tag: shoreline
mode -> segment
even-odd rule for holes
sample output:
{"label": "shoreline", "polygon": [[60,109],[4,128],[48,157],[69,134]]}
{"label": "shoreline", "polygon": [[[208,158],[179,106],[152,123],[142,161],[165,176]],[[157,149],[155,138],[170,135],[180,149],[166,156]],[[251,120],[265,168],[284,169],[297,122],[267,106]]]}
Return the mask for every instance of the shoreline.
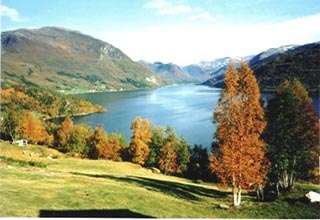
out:
{"label": "shoreline", "polygon": [[43,117],[45,118],[42,120],[47,121],[58,119],[62,119],[68,116],[69,115],[72,117],[78,117],[87,116],[93,114],[106,112],[107,110],[104,109],[103,111],[97,111],[87,112],[81,113],[71,114],[66,114],[60,115],[49,117]]}

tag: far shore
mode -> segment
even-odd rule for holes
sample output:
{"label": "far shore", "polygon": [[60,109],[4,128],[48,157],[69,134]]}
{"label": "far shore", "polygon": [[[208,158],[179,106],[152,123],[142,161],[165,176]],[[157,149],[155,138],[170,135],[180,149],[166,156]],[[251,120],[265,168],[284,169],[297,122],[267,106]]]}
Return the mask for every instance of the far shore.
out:
{"label": "far shore", "polygon": [[47,121],[57,119],[61,119],[67,117],[69,115],[72,117],[78,117],[85,116],[98,113],[106,112],[108,110],[104,109],[103,111],[97,111],[87,112],[81,113],[71,114],[66,114],[54,116],[50,117],[51,116],[44,117],[44,121]]}

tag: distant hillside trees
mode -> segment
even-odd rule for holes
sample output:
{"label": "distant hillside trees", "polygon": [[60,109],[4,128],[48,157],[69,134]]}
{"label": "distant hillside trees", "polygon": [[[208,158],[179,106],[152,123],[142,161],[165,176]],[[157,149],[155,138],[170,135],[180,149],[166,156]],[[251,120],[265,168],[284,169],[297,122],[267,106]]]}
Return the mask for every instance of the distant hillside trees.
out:
{"label": "distant hillside trees", "polygon": [[239,72],[235,68],[231,63],[229,66],[225,78],[225,87],[214,113],[214,117],[218,125],[216,135],[216,139],[218,142],[218,148],[212,153],[210,167],[213,173],[217,175],[221,183],[227,185],[231,185],[233,189],[234,206],[239,206],[241,202],[241,195],[242,189],[252,189],[257,188],[265,182],[265,177],[267,173],[268,163],[266,157],[266,149],[265,144],[260,137],[265,127],[266,123],[264,119],[264,113],[260,103],[260,93],[258,85],[253,73],[247,64],[242,63]]}
{"label": "distant hillside trees", "polygon": [[149,149],[149,143],[150,145],[152,135],[151,124],[148,120],[138,117],[133,120],[133,121],[131,125],[132,134],[131,141],[129,147],[129,152],[131,159],[131,161],[138,164],[143,165],[148,158],[150,150]]}
{"label": "distant hillside trees", "polygon": [[285,81],[278,87],[275,97],[268,103],[267,111],[268,125],[265,134],[265,139],[268,144],[268,155],[271,162],[271,167],[269,175],[270,181],[276,184],[278,194],[280,190],[290,190],[293,186],[296,178],[303,178],[307,177],[312,169],[316,166],[318,158],[314,155],[319,155],[319,127],[318,118],[312,107],[312,103],[304,86],[297,80]]}

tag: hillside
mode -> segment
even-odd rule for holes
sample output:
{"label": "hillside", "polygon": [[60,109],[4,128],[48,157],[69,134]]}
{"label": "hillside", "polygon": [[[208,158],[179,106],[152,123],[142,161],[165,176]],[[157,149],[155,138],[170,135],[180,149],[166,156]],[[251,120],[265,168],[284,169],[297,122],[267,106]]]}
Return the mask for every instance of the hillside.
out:
{"label": "hillside", "polygon": [[158,75],[162,78],[165,79],[166,82],[170,84],[175,83],[183,83],[194,82],[198,82],[201,80],[194,76],[193,76],[184,71],[182,68],[175,64],[171,63],[165,63],[159,62],[149,63],[144,61],[140,61],[141,65],[142,64],[148,68],[153,72]]}
{"label": "hillside", "polygon": [[150,169],[146,169],[134,164],[126,162],[117,162],[102,160],[90,160],[71,158],[54,150],[43,146],[31,145],[22,148],[0,141],[0,216],[52,216],[105,217],[192,217],[231,218],[318,218],[320,204],[311,204],[304,199],[304,194],[310,190],[320,190],[318,185],[298,183],[294,192],[281,196],[278,200],[258,203],[252,194],[244,194],[242,207],[238,209],[221,207],[232,204],[232,195],[230,191],[219,189],[216,185],[207,183],[195,183],[186,179],[153,173]]}
{"label": "hillside", "polygon": [[5,84],[39,85],[59,90],[75,91],[90,90],[121,90],[150,87],[154,87],[161,84],[161,80],[148,69],[138,63],[133,61],[119,49],[106,42],[94,38],[76,31],[54,27],[44,27],[39,29],[20,29],[1,33],[1,55],[2,79]]}
{"label": "hillside", "polygon": [[285,51],[276,53],[261,59],[255,59],[255,56],[249,63],[251,67],[254,71],[261,87],[265,89],[272,89],[276,87],[280,83],[286,79],[296,78],[303,82],[310,91],[314,91],[319,88],[320,76],[320,42],[295,47],[288,49]]}
{"label": "hillside", "polygon": [[[310,91],[315,91],[319,85],[320,67],[320,44],[318,43],[309,44],[300,46],[290,45],[277,48],[272,48],[247,59],[246,61],[254,71],[258,80],[260,87],[264,90],[272,90],[281,83],[285,79],[297,78],[303,82]],[[214,73],[210,79],[202,84],[215,87],[221,87],[223,84],[223,74],[226,68],[227,62],[221,69]]]}

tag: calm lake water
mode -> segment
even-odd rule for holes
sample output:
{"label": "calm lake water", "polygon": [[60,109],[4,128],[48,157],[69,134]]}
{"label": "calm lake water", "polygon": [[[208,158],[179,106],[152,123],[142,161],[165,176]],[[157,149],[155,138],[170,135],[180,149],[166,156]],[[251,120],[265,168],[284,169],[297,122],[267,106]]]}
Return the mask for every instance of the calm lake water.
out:
{"label": "calm lake water", "polygon": [[173,127],[179,135],[185,137],[189,144],[201,144],[209,148],[211,145],[213,135],[215,131],[215,127],[212,121],[213,109],[219,99],[220,93],[220,89],[209,88],[205,86],[191,85],[177,85],[151,90],[145,90],[122,92],[84,94],[80,97],[84,97],[93,102],[101,105],[107,108],[107,112],[76,118],[75,123],[84,122],[94,127],[98,124],[102,125],[107,131],[123,133],[126,137],[128,141],[131,135],[130,126],[131,122],[137,115],[148,119],[153,123],[157,125],[164,126],[168,125]]}
{"label": "calm lake water", "polygon": [[[153,123],[157,125],[164,126],[168,125],[173,127],[179,135],[184,136],[190,145],[201,144],[206,147],[210,148],[213,137],[216,127],[212,122],[213,118],[213,110],[219,98],[221,90],[197,85],[177,85],[151,90],[145,90],[121,92],[81,94],[81,96],[93,102],[101,105],[107,108],[107,112],[75,118],[76,123],[84,122],[94,127],[99,124],[103,126],[108,132],[114,132],[123,133],[129,141],[131,133],[130,128],[131,121],[137,116],[141,116],[148,119]],[[313,97],[314,107],[319,114],[319,97]],[[263,95],[264,99],[270,98],[273,93],[267,93]]]}

